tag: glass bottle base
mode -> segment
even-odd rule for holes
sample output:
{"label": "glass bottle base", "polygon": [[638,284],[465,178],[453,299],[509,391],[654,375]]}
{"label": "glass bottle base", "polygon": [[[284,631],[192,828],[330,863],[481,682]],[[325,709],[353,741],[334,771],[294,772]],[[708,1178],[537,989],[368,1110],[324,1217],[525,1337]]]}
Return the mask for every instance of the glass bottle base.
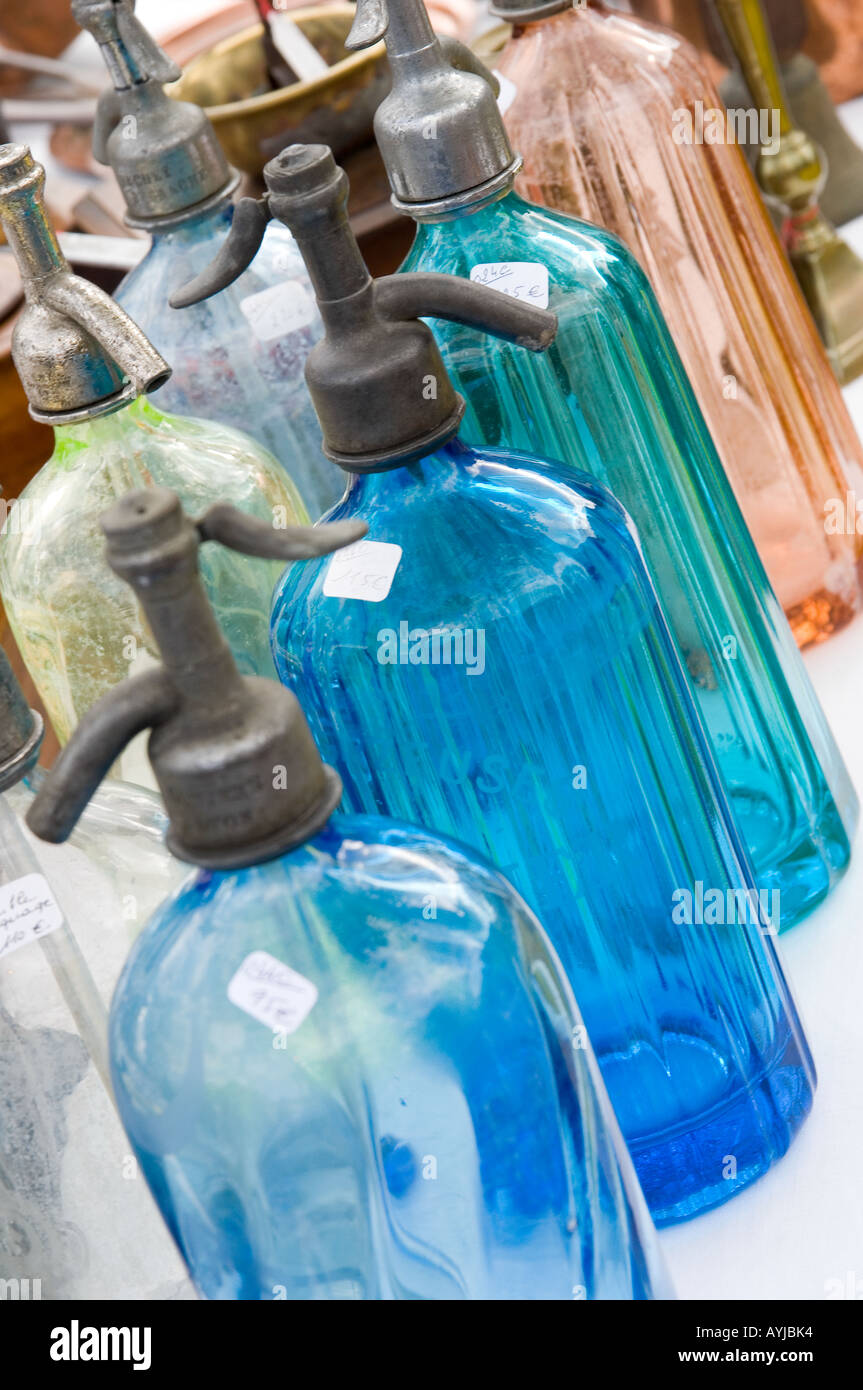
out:
{"label": "glass bottle base", "polygon": [[702,1037],[663,1030],[663,1056],[648,1044],[637,1044],[618,1054],[600,1054],[603,1074],[624,1133],[638,1132],[638,1112],[645,1096],[654,1092],[653,1082],[658,1073],[673,1073],[684,1087],[690,1115],[702,1108],[701,1124],[673,1125],[642,1138],[629,1138],[628,1147],[656,1226],[676,1224],[718,1206],[763,1175],[784,1154],[812,1106],[813,1080],[808,1063],[801,1057],[796,1039],[786,1031],[784,1045],[749,1088],[720,1096],[729,1068],[721,1053]]}
{"label": "glass bottle base", "polygon": [[[800,826],[796,840],[789,836],[784,813],[769,797],[741,789],[732,793],[731,800],[738,826],[745,843],[749,846],[763,910],[778,932],[784,932],[808,916],[829,894],[844,874],[850,862],[850,841],[834,803],[827,793],[815,833],[810,826]],[[780,845],[785,852],[778,858]]]}
{"label": "glass bottle base", "polygon": [[797,644],[800,649],[823,642],[846,626],[856,615],[859,610],[838,595],[823,589],[801,602],[786,609],[786,616]]}

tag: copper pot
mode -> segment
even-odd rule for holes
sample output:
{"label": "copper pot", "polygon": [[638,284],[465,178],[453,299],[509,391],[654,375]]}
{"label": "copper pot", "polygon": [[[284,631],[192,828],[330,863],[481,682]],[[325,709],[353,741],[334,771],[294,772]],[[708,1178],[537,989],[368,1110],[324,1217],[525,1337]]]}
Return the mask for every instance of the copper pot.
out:
{"label": "copper pot", "polygon": [[[39,56],[57,58],[78,34],[78,27],[71,15],[69,0],[27,0],[22,5],[21,0],[0,0],[0,43],[8,47]],[[0,65],[0,95],[9,96],[20,92],[32,78],[32,73],[6,65]]]}
{"label": "copper pot", "polygon": [[834,102],[840,103],[863,93],[863,7],[858,0],[805,0],[810,29],[802,50],[819,64],[823,79]]}

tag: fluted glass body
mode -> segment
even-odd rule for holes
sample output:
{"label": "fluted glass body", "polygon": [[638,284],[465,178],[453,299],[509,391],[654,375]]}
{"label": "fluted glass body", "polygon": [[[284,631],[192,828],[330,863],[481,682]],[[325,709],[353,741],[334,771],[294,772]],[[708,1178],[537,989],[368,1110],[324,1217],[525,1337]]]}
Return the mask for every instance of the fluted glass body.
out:
{"label": "fluted glass body", "polygon": [[[751,871],[728,812],[689,692],[627,518],[610,495],[587,480],[567,481],[518,454],[470,451],[456,443],[412,467],[357,479],[331,516],[367,518],[370,540],[403,548],[390,591],[375,603],[324,593],[350,586],[374,564],[362,551],[344,554],[338,567],[316,564],[286,574],[276,594],[273,634],[278,672],[299,694],[322,753],[343,772],[346,807],[422,822],[484,850],[508,877],[541,919],[571,981],[647,1199],[658,1222],[677,1220],[719,1203],[763,1172],[786,1147],[811,1102],[812,1073],[805,1043],[762,918],[734,925],[679,925],[680,907],[706,887],[722,896],[752,888]],[[722,1167],[728,1154],[736,1155],[733,1175]]]}
{"label": "fluted glass body", "polygon": [[557,339],[545,353],[535,355],[462,326],[434,323],[447,366],[468,401],[463,434],[467,440],[558,459],[605,482],[634,520],[651,574],[707,728],[728,793],[762,887],[782,890],[782,926],[789,927],[822,899],[847,867],[858,808],[854,791],[714,448],[648,282],[634,258],[617,238],[599,229],[527,203],[512,192],[483,208],[443,223],[423,223],[404,268],[469,275],[475,265],[541,263],[549,273],[549,306],[560,317]]}
{"label": "fluted glass body", "polygon": [[[129,895],[119,893],[114,879],[81,852],[80,842],[51,848],[32,838],[19,818],[31,799],[23,786],[0,797],[0,1279],[6,1280],[6,1297],[56,1299],[142,1299],[193,1296],[185,1272],[141,1176],[111,1098],[107,1061],[107,1004],[127,951],[137,910],[151,911],[159,897],[178,880],[166,850],[144,845],[146,866],[137,873],[133,909]],[[105,800],[92,830],[104,845],[115,842],[104,822]]]}
{"label": "fluted glass body", "polygon": [[296,484],[313,519],[340,497],[339,479],[322,455],[320,428],[304,383],[305,360],[322,333],[320,316],[304,264],[290,232],[280,223],[271,221],[252,265],[231,286],[205,302],[177,311],[167,306],[171,294],[201,272],[216,256],[229,231],[234,207],[227,205],[154,235],[152,249],[116,290],[115,297],[173,367],[172,377],[154,398],[161,409],[219,421],[249,433],[278,457]]}
{"label": "fluted glass body", "polygon": [[818,335],[742,152],[696,51],[677,36],[598,6],[570,10],[517,31],[499,59],[499,69],[517,88],[504,120],[525,163],[518,187],[531,200],[596,223],[621,236],[646,270],[765,568],[801,646],[827,637],[861,609],[858,561],[863,538],[846,525],[846,492],[863,493],[863,452]]}
{"label": "fluted glass body", "polygon": [[[306,520],[306,512],[290,479],[273,457],[247,437],[222,425],[162,414],[142,397],[120,411],[72,426],[57,427],[55,453],[20,495],[0,541],[0,589],[14,636],[62,743],[96,698],[159,656],[132,590],[107,567],[99,516],[118,498],[132,488],[158,485],[174,489],[194,517],[216,502],[230,502],[250,514],[280,526]],[[200,560],[204,584],[240,669],[246,674],[272,675],[267,639],[267,619],[273,587],[282,567],[277,562],[246,558],[215,545],[202,548]]]}
{"label": "fluted glass body", "polygon": [[110,1030],[113,1079],[121,1114],[148,1180],[200,1292],[212,1299],[304,1300],[649,1298],[667,1293],[647,1212],[567,984],[539,924],[508,884],[469,852],[423,831],[370,818],[335,819],[310,842],[277,859],[241,872],[198,873],[143,931],[115,993]]}

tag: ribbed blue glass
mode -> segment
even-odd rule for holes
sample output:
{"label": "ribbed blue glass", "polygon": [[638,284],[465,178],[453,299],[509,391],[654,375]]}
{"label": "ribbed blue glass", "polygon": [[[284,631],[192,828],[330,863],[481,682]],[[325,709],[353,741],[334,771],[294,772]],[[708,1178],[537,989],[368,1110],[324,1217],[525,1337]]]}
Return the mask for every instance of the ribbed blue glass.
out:
{"label": "ribbed blue glass", "polygon": [[[761,1174],[785,1149],[810,1106],[814,1078],[809,1054],[765,925],[776,898],[755,899],[751,867],[733,823],[696,710],[627,517],[603,487],[515,454],[471,450],[456,441],[412,466],[356,478],[329,518],[363,518],[369,523],[369,538],[403,550],[389,589],[374,584],[375,552],[363,548],[286,572],[276,592],[273,620],[274,655],[281,678],[296,689],[322,752],[343,774],[346,807],[420,822],[482,849],[511,880],[540,918],[569,976],[654,1218],[667,1223],[716,1205]],[[326,594],[359,585],[377,601]],[[724,923],[711,922],[720,899]]]}
{"label": "ribbed blue glass", "polygon": [[151,920],[133,949],[114,996],[110,1026],[113,1079],[121,1115],[153,1192],[202,1295],[214,1299],[642,1299],[669,1295],[649,1218],[566,982],[543,931],[505,880],[466,851],[431,834],[372,818],[334,819],[310,842],[275,860],[239,872],[197,873]]}
{"label": "ribbed blue glass", "polygon": [[167,305],[170,295],[202,271],[217,255],[229,229],[234,207],[228,204],[154,235],[151,250],[118,288],[115,297],[173,367],[172,377],[153,399],[161,410],[216,420],[247,432],[268,448],[289,471],[313,519],[319,516],[343,491],[338,475],[322,456],[320,428],[304,384],[305,359],[322,332],[320,316],[304,265],[290,232],[280,223],[271,221],[251,267],[219,295],[189,308],[174,310]]}
{"label": "ribbed blue glass", "polygon": [[730,487],[648,281],[632,255],[614,236],[588,224],[530,205],[511,192],[444,222],[422,223],[403,269],[470,275],[523,296],[543,288],[536,267],[548,273],[549,306],[559,317],[558,337],[546,354],[533,354],[460,325],[432,324],[454,382],[469,402],[462,437],[479,446],[514,448],[561,461],[604,482],[627,509],[637,527],[650,571],[706,725],[724,782],[762,887],[781,892],[781,928],[790,927],[822,900],[847,867],[858,808],[855,793]]}

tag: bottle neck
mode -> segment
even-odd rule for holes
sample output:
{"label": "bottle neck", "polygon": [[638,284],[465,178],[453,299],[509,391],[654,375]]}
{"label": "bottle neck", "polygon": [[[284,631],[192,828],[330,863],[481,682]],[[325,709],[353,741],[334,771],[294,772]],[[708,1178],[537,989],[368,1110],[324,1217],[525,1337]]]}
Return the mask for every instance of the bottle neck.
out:
{"label": "bottle neck", "polygon": [[513,194],[515,178],[521,167],[521,158],[516,156],[512,164],[500,174],[478,186],[431,202],[423,203],[402,202],[394,193],[391,200],[396,208],[409,216],[419,224],[444,222],[471,215]]}
{"label": "bottle neck", "polygon": [[460,194],[428,204],[397,204],[401,210],[407,212],[421,229],[429,225],[439,225],[475,217],[493,209],[507,210],[522,202],[514,187],[517,168],[508,170],[487,184]]}
{"label": "bottle neck", "polygon": [[352,510],[383,497],[392,498],[430,488],[445,486],[456,478],[476,456],[458,435],[431,453],[403,466],[382,471],[359,474],[347,474],[348,482],[344,503]]}
{"label": "bottle neck", "polygon": [[224,238],[233,219],[234,205],[231,195],[225,195],[211,206],[201,209],[190,208],[184,213],[180,212],[169,225],[151,229],[152,245],[184,245],[213,238]]}
{"label": "bottle neck", "polygon": [[[513,37],[516,37],[527,28],[536,26],[560,14],[574,9],[581,10],[588,8],[601,11],[609,11],[603,0],[544,0],[536,0],[536,8],[531,11],[530,0],[525,0],[521,11],[515,2],[511,5],[500,5],[492,4],[492,13],[498,18],[513,25]],[[619,10],[629,19],[633,16]]]}
{"label": "bottle neck", "polygon": [[88,418],[55,426],[54,431],[57,450],[70,449],[76,451],[103,443],[113,438],[118,438],[128,429],[144,423],[151,427],[158,425],[165,419],[165,415],[154,407],[146,396],[142,395],[122,404],[113,410],[103,411]]}

